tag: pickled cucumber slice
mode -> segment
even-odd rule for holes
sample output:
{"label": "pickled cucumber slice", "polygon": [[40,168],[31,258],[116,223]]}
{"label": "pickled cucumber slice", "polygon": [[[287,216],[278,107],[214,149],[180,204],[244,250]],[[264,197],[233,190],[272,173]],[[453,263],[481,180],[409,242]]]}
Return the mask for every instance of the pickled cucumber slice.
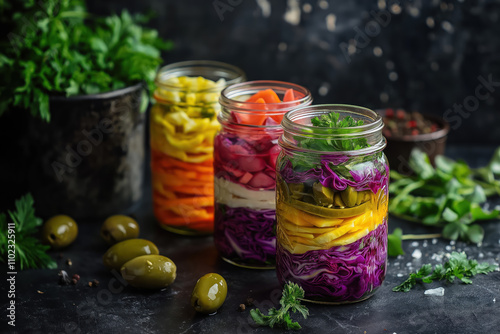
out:
{"label": "pickled cucumber slice", "polygon": [[345,208],[341,209],[335,208],[328,208],[314,205],[296,200],[291,200],[291,206],[298,209],[309,213],[314,215],[323,217],[328,218],[346,218],[359,215],[371,209],[371,202],[366,202],[358,206],[355,206],[351,208]]}
{"label": "pickled cucumber slice", "polygon": [[355,189],[350,186],[347,186],[347,188],[341,192],[341,196],[342,200],[347,207],[352,207],[356,206],[356,203],[358,199],[358,193]]}
{"label": "pickled cucumber slice", "polygon": [[288,187],[290,193],[290,197],[294,199],[300,200],[303,197],[304,185],[303,183],[290,183],[289,182]]}
{"label": "pickled cucumber slice", "polygon": [[319,182],[317,182],[313,184],[313,195],[316,202],[320,205],[324,206],[333,205],[334,194],[334,190],[330,188],[325,187]]}

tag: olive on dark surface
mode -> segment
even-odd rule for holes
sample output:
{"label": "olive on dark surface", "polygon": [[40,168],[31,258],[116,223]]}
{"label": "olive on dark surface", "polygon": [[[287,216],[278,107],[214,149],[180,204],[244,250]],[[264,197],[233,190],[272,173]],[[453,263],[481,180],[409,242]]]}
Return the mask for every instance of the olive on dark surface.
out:
{"label": "olive on dark surface", "polygon": [[124,240],[136,238],[139,236],[139,226],[137,222],[132,218],[128,216],[122,215],[114,215],[107,218],[102,225],[100,233],[102,238],[109,244],[111,245]]}
{"label": "olive on dark surface", "polygon": [[160,255],[143,255],[130,260],[123,265],[120,270],[122,277],[132,286],[137,288],[152,289],[158,289],[166,287],[173,283],[176,278],[176,266],[172,260],[167,257]]}
{"label": "olive on dark surface", "polygon": [[103,256],[103,261],[104,265],[110,269],[120,270],[121,267],[127,262],[137,257],[145,255],[158,255],[159,251],[156,245],[152,242],[148,240],[142,239],[129,239],[120,242],[110,247]]}
{"label": "olive on dark surface", "polygon": [[68,216],[64,215],[58,215],[51,218],[45,222],[42,228],[41,233],[41,241],[49,245],[54,249],[58,249],[66,247],[72,243],[76,238],[78,234],[78,226],[74,219]]}
{"label": "olive on dark surface", "polygon": [[214,273],[210,273],[201,277],[197,282],[193,290],[191,298],[191,304],[197,312],[208,314],[214,314],[223,304],[227,295],[227,284],[225,280],[221,275]]}

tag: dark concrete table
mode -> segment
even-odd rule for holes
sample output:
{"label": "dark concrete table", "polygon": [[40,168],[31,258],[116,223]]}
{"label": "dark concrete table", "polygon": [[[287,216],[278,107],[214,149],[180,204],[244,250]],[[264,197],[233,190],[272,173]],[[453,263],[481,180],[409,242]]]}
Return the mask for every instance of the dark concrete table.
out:
{"label": "dark concrete table", "polygon": [[[58,257],[58,252],[52,253],[59,263],[59,269],[65,269],[70,275],[77,273],[82,277],[78,285],[58,286],[58,270],[30,270],[18,273],[16,283],[16,332],[23,333],[271,333],[280,330],[254,327],[249,315],[249,309],[240,313],[237,307],[249,297],[254,298],[254,304],[264,310],[277,305],[281,293],[274,270],[259,271],[237,268],[219,259],[211,237],[182,237],[167,232],[158,227],[151,212],[151,201],[148,195],[137,216],[141,226],[141,237],[149,239],[157,244],[161,253],[171,258],[178,266],[178,277],[173,285],[161,291],[143,292],[124,286],[117,274],[109,271],[102,264],[101,257],[107,248],[99,236],[100,221],[81,223],[78,240]],[[483,223],[486,233],[485,240],[480,247],[459,242],[455,243],[440,239],[404,243],[405,256],[389,259],[386,280],[375,296],[364,302],[340,306],[327,306],[307,304],[311,316],[306,320],[300,319],[304,333],[497,333],[500,329],[500,272],[477,276],[472,285],[436,283],[425,286],[418,286],[409,293],[395,293],[390,290],[398,284],[413,270],[426,263],[438,264],[443,253],[464,250],[472,258],[498,264],[500,255],[500,222]],[[213,316],[198,316],[189,304],[191,291],[198,278],[208,272],[218,272],[226,278],[229,286],[228,298],[219,313]],[[462,157],[474,166],[485,164],[493,149],[455,147],[448,150],[449,156]],[[390,231],[399,226],[407,233],[432,233],[437,231],[390,217]],[[6,323],[6,283],[1,283],[2,315],[0,332],[14,332]],[[445,288],[444,296],[424,296],[424,290],[441,286]],[[97,288],[88,287],[88,282],[97,279],[100,283]],[[417,248],[423,254],[419,260],[411,256]],[[72,262],[71,268],[65,263],[68,257]]]}

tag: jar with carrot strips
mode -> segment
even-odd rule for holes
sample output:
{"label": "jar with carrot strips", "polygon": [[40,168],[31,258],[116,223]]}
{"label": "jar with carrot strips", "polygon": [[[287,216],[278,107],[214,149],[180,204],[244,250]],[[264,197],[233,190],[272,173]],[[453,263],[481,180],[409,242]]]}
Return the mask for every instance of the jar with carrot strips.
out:
{"label": "jar with carrot strips", "polygon": [[387,261],[387,223],[389,167],[383,151],[387,143],[382,134],[383,122],[378,114],[366,108],[344,105],[319,105],[295,109],[286,114],[282,123],[284,131],[279,143],[282,149],[277,161],[277,243],[276,266],[278,279],[282,285],[291,280],[304,288],[306,300],[319,303],[340,304],[360,301],[370,297],[381,285],[385,277]]}
{"label": "jar with carrot strips", "polygon": [[223,259],[232,264],[249,268],[274,268],[276,248],[275,219],[275,193],[276,159],[280,151],[278,140],[282,133],[280,123],[285,113],[295,107],[309,105],[312,101],[310,92],[305,88],[291,83],[275,81],[252,81],[229,86],[221,94],[220,101],[222,108],[218,118],[222,127],[215,139],[214,165],[215,171],[215,217],[214,238],[215,244]]}
{"label": "jar with carrot strips", "polygon": [[213,232],[214,210],[213,144],[215,135],[220,126],[216,118],[221,108],[218,102],[221,90],[228,85],[244,81],[245,76],[242,70],[231,65],[213,61],[187,61],[168,65],[159,70],[156,78],[155,103],[151,110],[150,122],[151,138],[151,160],[154,214],[162,227],[176,233],[188,235],[209,234]]}

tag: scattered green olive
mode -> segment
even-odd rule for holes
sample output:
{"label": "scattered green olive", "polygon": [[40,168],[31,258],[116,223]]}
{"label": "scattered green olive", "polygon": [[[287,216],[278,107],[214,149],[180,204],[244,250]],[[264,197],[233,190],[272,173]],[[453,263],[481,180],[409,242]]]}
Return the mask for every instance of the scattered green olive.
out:
{"label": "scattered green olive", "polygon": [[191,304],[197,312],[208,314],[214,314],[223,304],[227,295],[227,284],[225,280],[221,275],[214,273],[210,273],[201,277],[197,282],[192,293],[191,300]]}
{"label": "scattered green olive", "polygon": [[122,215],[113,215],[106,219],[103,224],[100,232],[101,236],[107,243],[111,245],[124,240],[135,238],[139,237],[139,226],[137,222],[132,218],[128,216]]}
{"label": "scattered green olive", "polygon": [[137,288],[154,289],[158,289],[166,287],[174,282],[176,278],[176,266],[172,260],[167,257],[160,255],[143,255],[130,260],[123,265],[120,270],[122,277],[132,286]]}
{"label": "scattered green olive", "polygon": [[103,263],[110,269],[120,270],[121,267],[127,262],[139,256],[146,255],[158,255],[159,251],[156,245],[150,241],[143,239],[129,239],[118,243],[109,248],[106,252],[103,257]]}
{"label": "scattered green olive", "polygon": [[358,197],[357,191],[353,188],[349,186],[347,186],[347,188],[341,192],[342,201],[344,202],[347,207],[354,207],[356,204]]}
{"label": "scattered green olive", "polygon": [[43,242],[50,245],[54,249],[58,249],[66,247],[72,243],[76,238],[78,234],[78,228],[77,224],[74,219],[68,216],[64,215],[58,215],[51,218],[44,223],[41,233],[41,238]]}

